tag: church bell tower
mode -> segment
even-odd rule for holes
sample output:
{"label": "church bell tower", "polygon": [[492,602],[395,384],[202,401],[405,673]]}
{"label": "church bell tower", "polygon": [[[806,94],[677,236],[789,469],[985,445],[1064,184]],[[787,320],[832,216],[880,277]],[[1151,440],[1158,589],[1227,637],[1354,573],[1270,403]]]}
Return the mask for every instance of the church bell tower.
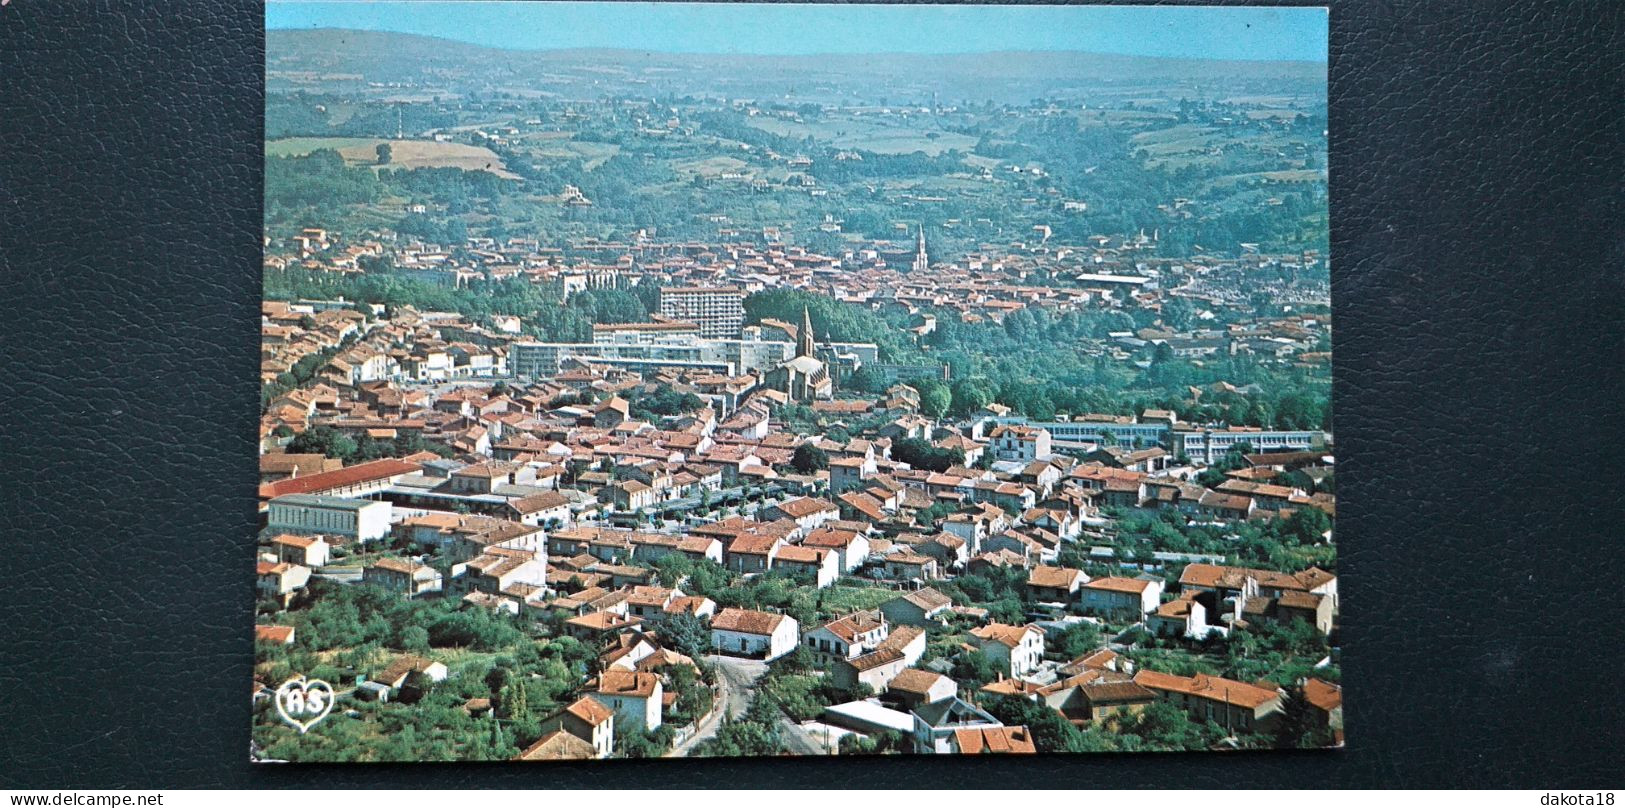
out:
{"label": "church bell tower", "polygon": [[797,357],[807,357],[816,358],[816,349],[810,317],[810,312],[808,308],[804,307],[802,322],[797,335]]}

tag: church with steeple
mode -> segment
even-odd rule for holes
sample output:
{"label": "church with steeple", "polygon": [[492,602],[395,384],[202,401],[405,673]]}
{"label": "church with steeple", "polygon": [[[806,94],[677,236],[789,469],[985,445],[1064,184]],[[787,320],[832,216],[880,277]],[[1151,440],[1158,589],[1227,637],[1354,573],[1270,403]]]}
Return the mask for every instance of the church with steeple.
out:
{"label": "church with steeple", "polygon": [[923,272],[929,269],[929,260],[926,247],[926,243],[924,231],[922,222],[919,228],[917,247],[917,251],[911,266],[911,271],[916,272]]}
{"label": "church with steeple", "polygon": [[791,400],[801,403],[831,399],[834,393],[834,382],[826,363],[818,358],[816,344],[810,318],[810,311],[804,307],[803,318],[796,335],[796,355],[791,359],[779,365],[767,375],[767,386],[785,393]]}

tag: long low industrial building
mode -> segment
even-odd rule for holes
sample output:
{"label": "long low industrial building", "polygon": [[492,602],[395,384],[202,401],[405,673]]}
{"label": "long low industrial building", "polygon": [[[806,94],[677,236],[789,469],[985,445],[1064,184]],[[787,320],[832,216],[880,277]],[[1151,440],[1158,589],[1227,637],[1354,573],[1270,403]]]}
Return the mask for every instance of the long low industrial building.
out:
{"label": "long low industrial building", "polygon": [[1193,462],[1211,464],[1222,458],[1236,446],[1246,444],[1255,452],[1308,451],[1325,449],[1328,441],[1325,433],[1319,430],[1287,430],[1246,427],[1221,427],[1159,421],[1032,421],[1019,417],[997,419],[999,423],[1018,424],[1046,430],[1057,444],[1098,443],[1108,439],[1119,446],[1132,447],[1164,446],[1172,455],[1188,457]]}
{"label": "long low industrial building", "polygon": [[[520,342],[512,346],[508,363],[515,377],[528,379],[549,377],[558,374],[564,362],[571,359],[641,371],[669,368],[707,370],[731,376],[751,372],[766,372],[795,357],[796,345],[785,341],[658,336],[647,338],[586,343]],[[836,363],[842,360],[855,367],[878,360],[878,347],[869,343],[832,343],[821,347],[826,362]]]}

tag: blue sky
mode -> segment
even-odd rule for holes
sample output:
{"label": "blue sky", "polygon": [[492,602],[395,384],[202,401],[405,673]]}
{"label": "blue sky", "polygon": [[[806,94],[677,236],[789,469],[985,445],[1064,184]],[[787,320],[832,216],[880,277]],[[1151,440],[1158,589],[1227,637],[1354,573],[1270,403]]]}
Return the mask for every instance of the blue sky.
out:
{"label": "blue sky", "polygon": [[1326,61],[1328,14],[1323,8],[1251,8],[1104,6],[834,5],[576,2],[267,2],[267,29],[333,27],[423,34],[509,49],[618,48],[669,52],[787,54],[913,52],[918,53],[958,53],[1020,50],[1077,51],[1197,58]]}

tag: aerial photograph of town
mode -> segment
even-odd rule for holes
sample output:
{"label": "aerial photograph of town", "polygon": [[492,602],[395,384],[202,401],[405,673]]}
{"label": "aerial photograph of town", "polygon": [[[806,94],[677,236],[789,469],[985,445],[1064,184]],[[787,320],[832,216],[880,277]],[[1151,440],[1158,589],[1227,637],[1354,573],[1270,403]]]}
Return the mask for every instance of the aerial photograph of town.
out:
{"label": "aerial photograph of town", "polygon": [[1334,748],[1343,744],[1331,362],[1326,10],[1313,8],[595,3],[272,3],[266,6],[263,279],[252,760],[269,762],[542,761],[657,757],[966,755]]}

